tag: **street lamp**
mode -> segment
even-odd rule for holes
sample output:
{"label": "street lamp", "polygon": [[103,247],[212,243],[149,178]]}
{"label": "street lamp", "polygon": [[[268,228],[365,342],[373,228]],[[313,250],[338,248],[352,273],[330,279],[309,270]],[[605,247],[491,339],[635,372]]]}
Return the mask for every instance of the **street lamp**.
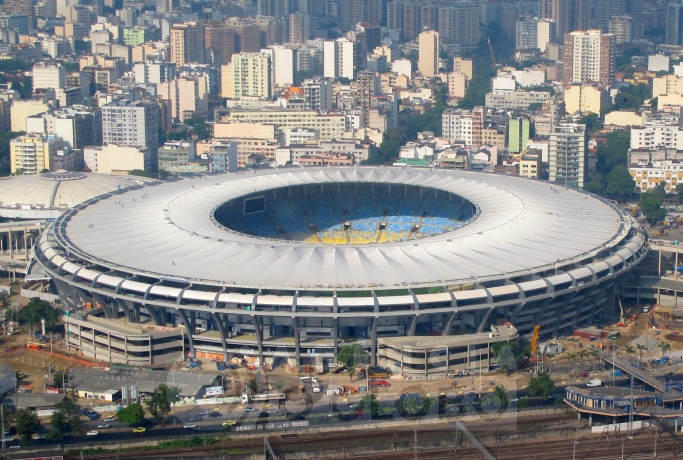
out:
{"label": "street lamp", "polygon": [[614,352],[614,356],[612,359],[612,386],[614,386],[614,372],[615,374],[614,363],[616,362],[617,358],[617,339],[616,337],[612,337],[612,347]]}

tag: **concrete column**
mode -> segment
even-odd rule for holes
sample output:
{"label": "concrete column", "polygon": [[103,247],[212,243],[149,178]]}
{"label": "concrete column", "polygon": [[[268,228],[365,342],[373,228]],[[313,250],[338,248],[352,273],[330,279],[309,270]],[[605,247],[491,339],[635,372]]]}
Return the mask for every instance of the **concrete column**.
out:
{"label": "concrete column", "polygon": [[256,315],[252,316],[252,321],[254,326],[257,343],[258,353],[260,365],[264,365],[263,344],[263,335],[262,322],[262,318]]}
{"label": "concrete column", "polygon": [[97,357],[96,347],[97,349],[96,340],[96,331],[94,327],[92,328],[92,332],[93,352],[93,361],[96,361]]}
{"label": "concrete column", "polygon": [[378,354],[377,335],[377,329],[379,321],[379,317],[375,317],[373,321],[371,332],[371,365],[377,365]]}
{"label": "concrete column", "polygon": [[339,319],[335,316],[332,321],[333,321],[333,348],[334,360],[335,364],[337,363],[338,349],[338,323]]}
{"label": "concrete column", "polygon": [[679,254],[677,250],[675,253],[675,257],[674,276],[674,280],[677,280],[678,276],[678,256]]}
{"label": "concrete column", "polygon": [[23,235],[24,243],[25,261],[28,261],[28,254],[29,252],[27,242],[27,234],[25,229],[24,228]]}
{"label": "concrete column", "polygon": [[658,275],[661,276],[662,266],[662,249],[659,250],[658,265]]}
{"label": "concrete column", "polygon": [[128,363],[127,354],[127,336],[124,336],[124,363]]}
{"label": "concrete column", "polygon": [[150,334],[149,339],[149,363],[150,365],[154,364],[153,359],[152,337]]}
{"label": "concrete column", "polygon": [[78,325],[78,338],[79,342],[78,343],[79,351],[82,355],[83,354],[82,341],[82,329],[80,325]]}
{"label": "concrete column", "polygon": [[111,344],[111,335],[108,331],[107,333],[108,349],[109,363],[113,362],[112,361]]}
{"label": "concrete column", "polygon": [[592,427],[592,415],[593,414],[589,413],[589,426]]}
{"label": "concrete column", "polygon": [[298,318],[296,317],[292,317],[292,328],[295,341],[295,352],[297,369],[301,365],[300,354],[301,353],[300,346],[300,334]]}

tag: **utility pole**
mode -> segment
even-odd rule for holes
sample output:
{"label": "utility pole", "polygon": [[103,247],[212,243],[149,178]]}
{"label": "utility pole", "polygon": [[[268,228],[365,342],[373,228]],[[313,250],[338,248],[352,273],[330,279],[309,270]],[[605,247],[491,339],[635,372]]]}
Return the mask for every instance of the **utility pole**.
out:
{"label": "utility pole", "polygon": [[573,442],[573,455],[572,459],[575,460],[576,460],[576,447],[578,443],[577,435],[578,433],[578,428],[575,428],[575,436]]}

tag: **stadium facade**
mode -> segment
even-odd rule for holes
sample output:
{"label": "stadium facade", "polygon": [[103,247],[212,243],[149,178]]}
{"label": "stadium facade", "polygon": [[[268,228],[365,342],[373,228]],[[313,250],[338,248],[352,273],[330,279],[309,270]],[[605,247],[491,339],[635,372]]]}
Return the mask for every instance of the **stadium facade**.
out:
{"label": "stadium facade", "polygon": [[[475,360],[490,362],[489,347],[493,342],[530,334],[536,324],[541,326],[541,337],[555,337],[615,315],[615,291],[624,275],[641,261],[648,249],[646,233],[626,212],[596,197],[555,184],[507,176],[456,171],[361,167],[357,168],[281,169],[204,177],[102,195],[67,211],[40,237],[30,269],[49,274],[65,308],[69,345],[96,359],[115,362],[146,363],[176,360],[179,354],[224,360],[244,356],[258,363],[299,365],[335,362],[340,346],[357,341],[369,350],[372,361],[411,371],[428,373],[473,366]],[[403,359],[402,337],[407,349],[419,347],[425,360]],[[417,337],[428,337],[426,350]]]}

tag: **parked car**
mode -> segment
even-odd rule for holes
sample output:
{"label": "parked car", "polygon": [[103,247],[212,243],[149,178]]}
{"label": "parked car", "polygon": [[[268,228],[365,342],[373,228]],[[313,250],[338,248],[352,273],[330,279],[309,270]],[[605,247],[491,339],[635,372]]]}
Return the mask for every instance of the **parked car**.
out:
{"label": "parked car", "polygon": [[246,412],[255,412],[257,409],[255,407],[251,406],[244,408],[245,413]]}
{"label": "parked car", "polygon": [[106,418],[105,417],[104,422],[108,423],[106,422],[114,422],[118,420],[115,417],[111,416]]}
{"label": "parked car", "polygon": [[200,411],[198,415],[202,416],[207,415],[209,415],[210,411],[208,410],[202,410],[204,411]]}
{"label": "parked car", "polygon": [[96,436],[100,433],[96,430],[91,430],[87,432],[87,436]]}
{"label": "parked car", "polygon": [[135,433],[142,433],[146,432],[146,428],[144,427],[137,427],[133,429],[134,434]]}
{"label": "parked car", "polygon": [[269,414],[277,414],[279,412],[278,409],[268,409],[266,412]]}
{"label": "parked car", "polygon": [[221,414],[218,412],[210,412],[208,415],[208,416],[213,418],[220,417]]}
{"label": "parked car", "polygon": [[32,437],[33,440],[44,440],[46,439],[45,435],[39,434],[34,434]]}
{"label": "parked car", "polygon": [[328,417],[337,417],[339,416],[339,412],[330,412],[328,415]]}
{"label": "parked car", "polygon": [[192,423],[190,424],[186,424],[182,427],[185,429],[196,429],[199,427],[196,424]]}
{"label": "parked car", "polygon": [[110,425],[106,423],[102,423],[104,424],[99,424],[97,427],[101,429],[111,428],[110,427]]}
{"label": "parked car", "polygon": [[237,424],[237,422],[232,420],[229,420],[224,422],[221,424],[225,427],[233,426]]}

